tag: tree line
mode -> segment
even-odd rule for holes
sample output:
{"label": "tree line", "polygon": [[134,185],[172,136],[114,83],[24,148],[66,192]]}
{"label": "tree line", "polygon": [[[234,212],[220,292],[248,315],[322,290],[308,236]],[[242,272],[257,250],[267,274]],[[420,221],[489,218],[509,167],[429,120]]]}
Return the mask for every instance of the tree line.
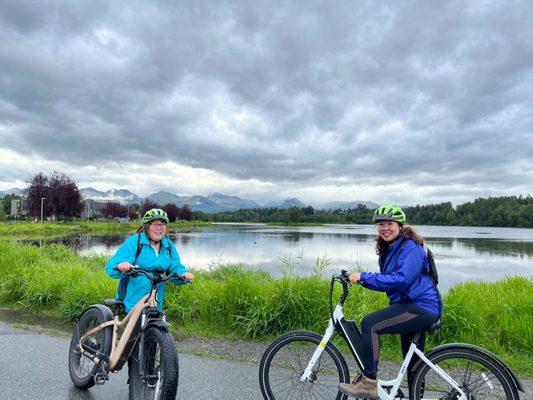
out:
{"label": "tree line", "polygon": [[[235,211],[226,211],[213,213],[193,212],[187,203],[182,208],[171,203],[160,205],[147,199],[141,204],[124,205],[117,202],[109,202],[100,210],[103,217],[109,219],[119,218],[138,219],[150,208],[161,208],[166,211],[171,222],[178,220],[197,220],[214,222],[309,223],[366,224],[371,223],[373,211],[362,204],[350,209],[322,210],[315,209],[311,206],[304,207],[243,209]],[[416,225],[516,227],[533,228],[533,196],[527,195],[480,198],[454,207],[451,202],[409,207],[404,208],[409,223]],[[40,218],[42,206],[43,218],[53,217],[58,220],[67,220],[81,217],[84,206],[83,198],[75,182],[63,173],[53,172],[49,177],[40,172],[27,180],[28,187],[24,193],[27,199],[29,216]],[[0,210],[0,219],[4,219],[10,211],[11,200],[18,197],[15,195],[5,195]]]}
{"label": "tree line", "polygon": [[[469,226],[514,227],[533,228],[533,196],[513,196],[478,198],[471,202],[463,203],[454,208],[451,202],[445,202],[437,204],[421,205],[403,208],[407,216],[408,223],[418,225]],[[358,207],[345,210],[340,209],[332,210],[317,210],[310,206],[302,208],[292,207],[286,209],[268,208],[245,209],[212,213],[194,212],[194,219],[213,222],[251,222],[270,223],[274,222],[293,223],[327,223],[350,224],[367,224],[371,223],[374,210],[358,204]]]}
{"label": "tree line", "polygon": [[[27,202],[28,216],[38,219],[42,216],[45,219],[52,217],[56,220],[69,220],[80,218],[85,205],[81,194],[75,182],[65,174],[54,171],[49,177],[40,172],[27,180],[28,186],[24,193]],[[188,204],[180,208],[171,203],[160,205],[146,198],[143,203],[126,205],[115,202],[108,202],[99,210],[103,218],[110,219],[121,218],[134,220],[141,218],[147,210],[154,208],[161,208],[167,212],[170,222],[175,222],[177,219],[191,221],[193,213]],[[0,220],[4,220],[10,213],[12,200],[22,198],[17,195],[4,195],[0,209]]]}
{"label": "tree line", "polygon": [[190,221],[192,218],[192,211],[187,203],[183,207],[179,207],[175,204],[169,203],[161,205],[148,199],[146,199],[142,204],[136,204],[124,205],[117,202],[107,202],[101,211],[102,215],[108,219],[119,218],[124,218],[134,220],[142,218],[145,212],[151,209],[156,208],[163,209],[167,214],[170,222],[174,222],[178,220],[183,220]]}

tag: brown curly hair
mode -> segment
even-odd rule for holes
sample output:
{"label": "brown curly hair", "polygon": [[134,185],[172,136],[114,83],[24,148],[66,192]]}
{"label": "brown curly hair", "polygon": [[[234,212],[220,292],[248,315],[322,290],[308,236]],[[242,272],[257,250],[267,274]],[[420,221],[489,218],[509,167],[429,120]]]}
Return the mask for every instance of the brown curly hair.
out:
{"label": "brown curly hair", "polygon": [[[400,225],[400,232],[398,237],[411,239],[423,247],[424,242],[423,238],[414,230],[414,228],[407,224]],[[389,247],[389,243],[384,240],[377,234],[375,239],[376,243],[376,254],[380,256],[385,254]]]}

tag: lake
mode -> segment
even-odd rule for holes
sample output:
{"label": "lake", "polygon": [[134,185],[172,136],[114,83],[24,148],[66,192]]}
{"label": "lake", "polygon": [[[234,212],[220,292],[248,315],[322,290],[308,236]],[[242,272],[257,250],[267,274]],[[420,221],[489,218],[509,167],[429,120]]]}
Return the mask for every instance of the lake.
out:
{"label": "lake", "polygon": [[[205,228],[197,228],[169,235],[178,248],[183,264],[195,269],[208,269],[225,263],[241,263],[247,268],[266,270],[274,276],[282,276],[282,265],[300,275],[310,274],[318,260],[325,268],[325,273],[330,274],[342,268],[350,270],[357,266],[367,271],[377,271],[378,267],[374,247],[375,229],[373,225],[328,225],[313,227],[275,227],[262,224],[215,224]],[[462,227],[416,226],[417,230],[424,238],[434,253],[440,277],[440,288],[445,289],[459,282],[475,279],[493,281],[508,275],[520,275],[533,278],[533,229]],[[125,235],[72,235],[52,241],[61,241],[82,255],[100,253],[111,256],[124,240]]]}

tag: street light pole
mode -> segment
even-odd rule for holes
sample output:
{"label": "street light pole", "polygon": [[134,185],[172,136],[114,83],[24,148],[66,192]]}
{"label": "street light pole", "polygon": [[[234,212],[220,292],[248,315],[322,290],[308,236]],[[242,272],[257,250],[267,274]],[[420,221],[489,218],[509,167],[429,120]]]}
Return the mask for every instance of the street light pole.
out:
{"label": "street light pole", "polygon": [[43,206],[44,200],[47,198],[42,197],[41,200],[41,215],[40,222],[43,223]]}

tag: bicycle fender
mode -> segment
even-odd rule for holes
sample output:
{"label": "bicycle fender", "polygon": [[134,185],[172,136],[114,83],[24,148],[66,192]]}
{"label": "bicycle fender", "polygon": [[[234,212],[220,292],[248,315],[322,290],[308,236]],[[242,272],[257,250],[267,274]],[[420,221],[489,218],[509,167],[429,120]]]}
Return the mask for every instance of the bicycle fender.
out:
{"label": "bicycle fender", "polygon": [[145,325],[142,329],[144,331],[148,329],[150,327],[154,326],[165,331],[169,331],[170,324],[160,319],[148,319]]}
{"label": "bicycle fender", "polygon": [[[500,357],[488,350],[482,347],[470,344],[464,343],[450,343],[435,347],[425,354],[429,359],[433,355],[445,350],[452,348],[467,350],[474,350],[484,354],[490,358],[500,367],[508,374],[515,386],[518,390],[524,393],[524,389],[520,381],[512,369],[508,365],[505,361],[503,361]],[[422,360],[418,360],[413,369],[415,371],[423,364],[424,364]]]}
{"label": "bicycle fender", "polygon": [[78,319],[88,310],[92,308],[96,308],[97,309],[101,312],[105,320],[105,322],[113,320],[114,318],[112,311],[106,306],[102,304],[93,304],[85,309],[78,317],[77,319]]}

